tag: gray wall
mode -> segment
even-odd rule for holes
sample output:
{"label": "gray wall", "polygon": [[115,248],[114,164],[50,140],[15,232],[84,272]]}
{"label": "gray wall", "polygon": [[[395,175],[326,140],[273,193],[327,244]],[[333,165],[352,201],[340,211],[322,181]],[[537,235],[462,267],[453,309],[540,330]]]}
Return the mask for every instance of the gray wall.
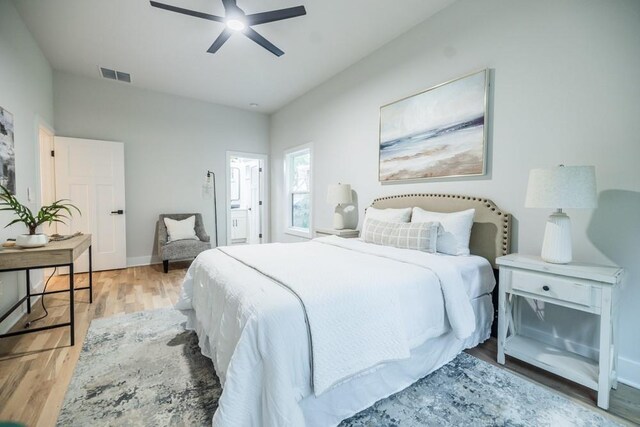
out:
{"label": "gray wall", "polygon": [[141,89],[118,82],[80,77],[55,71],[54,76],[54,103],[56,126],[56,135],[123,142],[125,149],[127,256],[129,265],[148,263],[154,251],[155,224],[159,213],[202,211],[207,231],[213,236],[213,202],[201,197],[201,188],[207,170],[213,170],[217,175],[219,243],[224,244],[226,237],[226,218],[224,208],[226,197],[225,163],[227,150],[268,154],[268,117],[264,115],[175,96]]}
{"label": "gray wall", "polygon": [[[19,200],[33,210],[38,208],[39,193],[38,162],[38,126],[42,124],[53,125],[52,71],[47,61],[12,4],[6,0],[0,0],[0,105],[14,115],[16,171],[16,193]],[[4,314],[5,310],[13,305],[25,291],[23,274],[11,273],[1,273],[0,278],[0,313]],[[10,213],[0,212],[0,242],[28,231],[21,225],[15,225],[6,229],[2,227],[14,218]],[[15,314],[0,325],[0,331],[6,330],[22,313],[19,309]],[[42,272],[32,272],[32,279],[38,287],[42,282]],[[32,202],[27,202],[27,186],[32,189]]]}
{"label": "gray wall", "polygon": [[[366,206],[377,196],[414,192],[434,192],[477,195],[489,198],[517,218],[513,251],[539,255],[548,209],[524,209],[524,199],[529,169],[559,164],[596,166],[599,191],[599,207],[595,210],[569,210],[573,223],[574,259],[624,266],[629,271],[620,306],[620,374],[624,381],[640,387],[640,342],[638,335],[640,296],[640,167],[640,1],[529,1],[459,1],[277,112],[271,118],[272,200],[272,239],[280,242],[297,239],[284,233],[283,150],[309,141],[314,143],[314,225],[330,227],[333,208],[325,203],[327,184],[339,182],[350,183],[357,193],[360,219]],[[483,179],[451,180],[384,186],[377,181],[379,106],[484,67],[494,70],[493,116],[489,174]],[[543,339],[562,340],[586,353],[592,353],[597,325],[594,319],[546,306],[540,315],[558,325],[555,329],[531,316],[532,333]]]}

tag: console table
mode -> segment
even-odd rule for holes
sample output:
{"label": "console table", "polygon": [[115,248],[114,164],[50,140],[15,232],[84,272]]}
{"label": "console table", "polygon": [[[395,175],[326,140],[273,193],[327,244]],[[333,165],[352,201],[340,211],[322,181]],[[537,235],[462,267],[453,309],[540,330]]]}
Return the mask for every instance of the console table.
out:
{"label": "console table", "polygon": [[[31,298],[51,294],[69,292],[70,311],[69,322],[61,323],[11,332],[0,335],[0,338],[38,332],[55,328],[70,327],[70,342],[73,347],[75,343],[74,306],[74,290],[89,290],[89,302],[92,303],[92,259],[91,234],[77,236],[66,240],[51,242],[44,247],[34,248],[7,248],[0,251],[0,272],[5,272],[25,270],[26,274],[26,295],[22,298],[0,318],[0,322],[4,321],[8,316],[26,302],[27,306],[27,313],[31,313]],[[31,269],[53,268],[54,267],[69,267],[69,288],[65,289],[35,293],[31,293],[30,273]],[[87,250],[89,251],[89,285],[82,287],[74,287],[74,264],[76,259]]]}

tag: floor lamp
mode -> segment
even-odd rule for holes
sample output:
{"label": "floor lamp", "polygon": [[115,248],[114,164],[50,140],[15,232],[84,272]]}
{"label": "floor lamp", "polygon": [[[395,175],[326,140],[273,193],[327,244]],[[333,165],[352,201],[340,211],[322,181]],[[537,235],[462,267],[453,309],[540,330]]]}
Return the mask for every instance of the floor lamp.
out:
{"label": "floor lamp", "polygon": [[217,211],[216,183],[215,173],[208,170],[206,176],[206,180],[202,188],[202,192],[203,198],[208,199],[213,197],[214,216],[215,242],[217,248],[218,246],[218,234]]}

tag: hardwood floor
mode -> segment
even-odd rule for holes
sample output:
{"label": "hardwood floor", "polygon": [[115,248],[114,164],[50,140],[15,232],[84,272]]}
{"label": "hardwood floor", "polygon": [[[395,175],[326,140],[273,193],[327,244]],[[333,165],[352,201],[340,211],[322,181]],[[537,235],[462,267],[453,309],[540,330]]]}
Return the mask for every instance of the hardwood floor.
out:
{"label": "hardwood floor", "polygon": [[[188,263],[172,264],[169,274],[163,274],[161,265],[129,268],[124,270],[99,272],[94,274],[94,304],[88,304],[88,291],[76,291],[76,344],[73,348],[69,346],[69,329],[63,328],[0,340],[0,420],[13,420],[32,426],[54,426],[91,320],[97,318],[170,306],[177,300],[180,286]],[[595,392],[514,359],[509,359],[505,368],[563,393],[573,399],[595,408]],[[610,412],[640,424],[640,391],[621,384],[612,395]],[[46,297],[45,302],[50,316],[37,323],[38,327],[68,320],[68,300],[64,293]],[[495,365],[496,342],[492,339],[468,352]],[[68,286],[67,276],[53,278],[48,289],[62,289]],[[42,314],[41,306],[38,301],[29,319],[35,319]],[[87,274],[76,276],[76,284],[81,287],[88,282]],[[24,317],[13,329],[21,328],[28,319]]]}
{"label": "hardwood floor", "polygon": [[[75,296],[76,332],[76,346],[70,347],[69,342],[69,328],[62,328],[0,340],[0,420],[13,420],[32,426],[54,426],[81,350],[87,330],[92,319],[170,306],[176,302],[180,285],[188,264],[174,263],[168,275],[162,272],[162,265],[155,265],[94,273],[94,304],[88,304],[88,291],[76,291]],[[49,316],[34,325],[40,326],[68,321],[68,297],[62,293],[44,297]],[[68,276],[53,277],[47,289],[63,289],[68,287]],[[86,286],[89,275],[79,273],[76,277],[76,286]],[[43,313],[39,300],[28,319],[35,319]],[[12,330],[23,328],[27,320],[26,315]]]}

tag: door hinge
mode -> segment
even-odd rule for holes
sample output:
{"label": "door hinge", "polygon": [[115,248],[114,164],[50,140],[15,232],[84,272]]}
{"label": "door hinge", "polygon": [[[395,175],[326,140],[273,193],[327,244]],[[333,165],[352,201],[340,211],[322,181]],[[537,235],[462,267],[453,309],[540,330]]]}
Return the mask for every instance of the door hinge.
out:
{"label": "door hinge", "polygon": [[261,168],[259,168],[259,172],[263,172],[263,169]]}
{"label": "door hinge", "polygon": [[261,239],[262,239],[263,236],[261,232],[259,235],[260,240]]}
{"label": "door hinge", "polygon": [[52,150],[50,152],[51,157],[55,157],[55,152],[56,151]]}
{"label": "door hinge", "polygon": [[262,206],[263,204],[263,202],[261,201],[259,201],[259,206]]}

